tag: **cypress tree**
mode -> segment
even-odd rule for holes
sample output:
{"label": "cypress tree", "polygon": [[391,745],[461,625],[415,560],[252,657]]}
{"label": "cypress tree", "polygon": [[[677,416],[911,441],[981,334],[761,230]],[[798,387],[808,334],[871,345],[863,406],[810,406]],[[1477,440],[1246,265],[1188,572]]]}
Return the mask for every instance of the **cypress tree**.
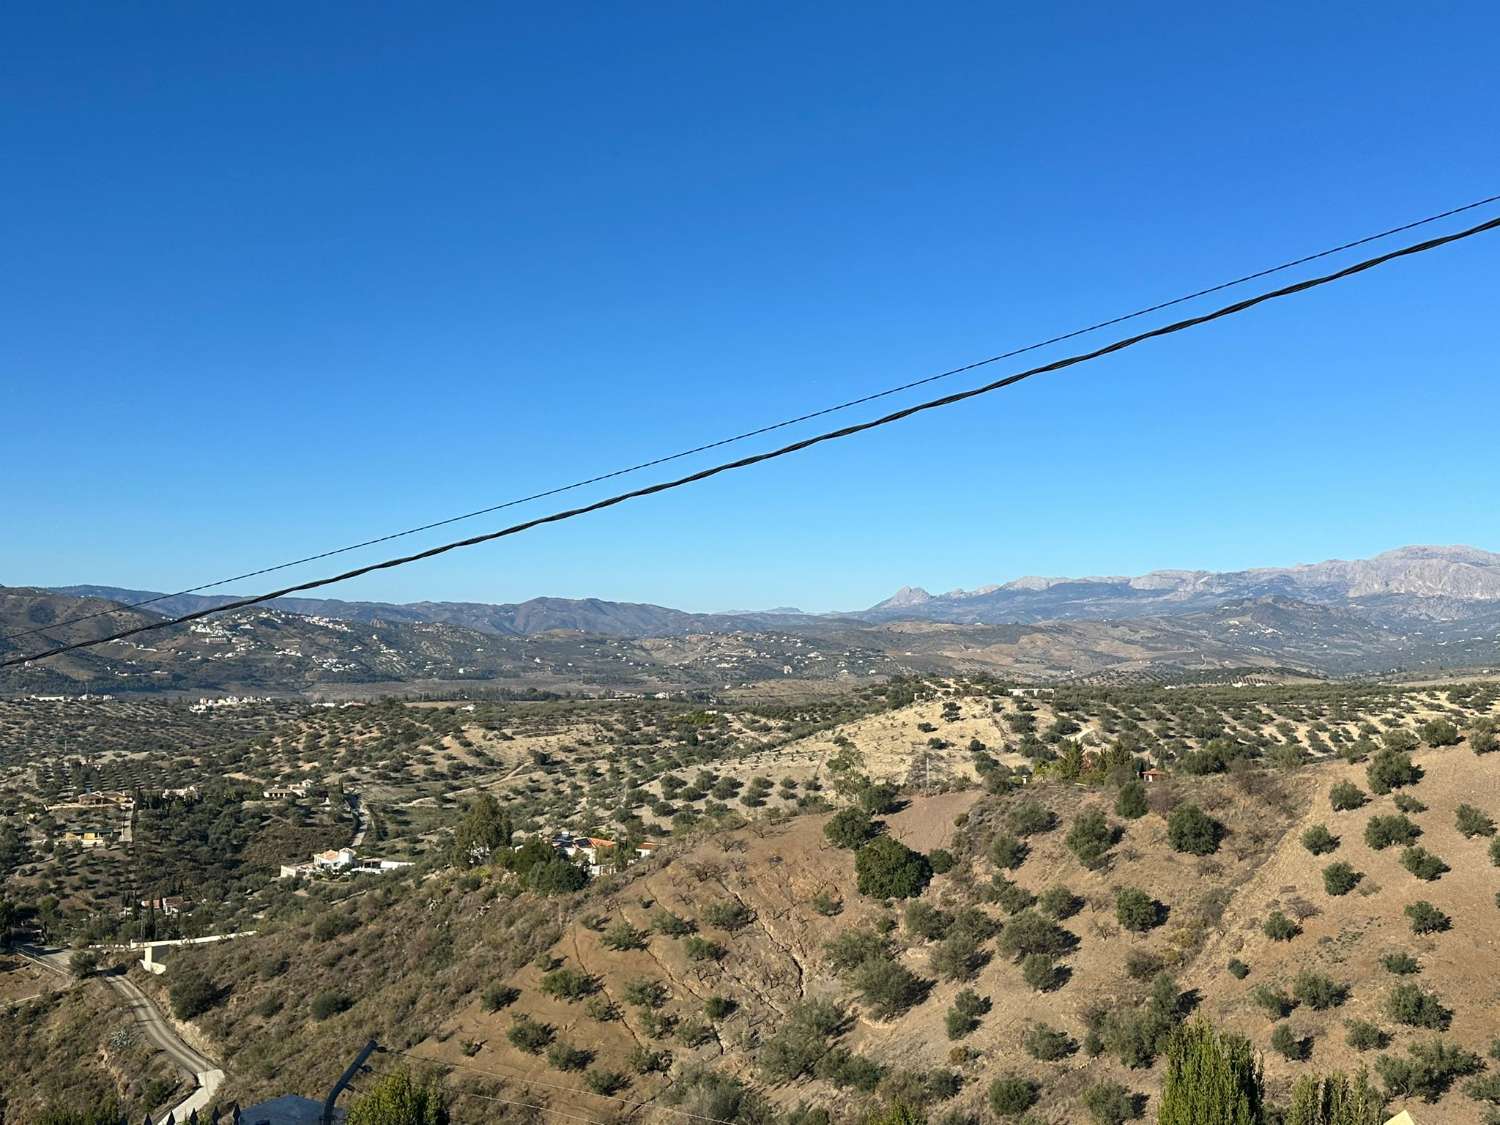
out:
{"label": "cypress tree", "polygon": [[1323,1076],[1303,1076],[1293,1089],[1292,1103],[1286,1118],[1286,1125],[1379,1125],[1384,1119],[1384,1100],[1369,1083],[1367,1074],[1362,1068],[1352,1080],[1340,1071]]}
{"label": "cypress tree", "polygon": [[1157,1125],[1260,1125],[1264,1121],[1262,1064],[1246,1038],[1220,1033],[1202,1018],[1173,1030],[1166,1047],[1167,1066]]}

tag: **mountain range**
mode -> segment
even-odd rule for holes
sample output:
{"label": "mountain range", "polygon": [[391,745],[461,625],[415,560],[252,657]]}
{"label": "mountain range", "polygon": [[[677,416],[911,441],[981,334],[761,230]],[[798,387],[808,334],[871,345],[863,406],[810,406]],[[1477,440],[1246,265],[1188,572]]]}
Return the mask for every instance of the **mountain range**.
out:
{"label": "mountain range", "polygon": [[[520,603],[424,602],[403,604],[289,598],[37,665],[0,680],[0,691],[102,681],[133,688],[257,687],[301,691],[328,684],[443,684],[487,679],[512,686],[603,687],[636,690],[728,687],[781,678],[867,677],[905,672],[986,671],[1032,679],[1174,677],[1263,669],[1318,675],[1367,675],[1500,665],[1500,555],[1468,547],[1411,546],[1361,560],[1226,572],[1168,570],[1135,577],[1023,578],[983,588],[935,595],[911,586],[865,610],[814,615],[786,609],[715,614],[596,599],[539,598]],[[122,626],[224,605],[232,596],[164,595],[109,586],[0,589],[0,652],[29,650],[47,641],[92,638]],[[71,625],[69,619],[102,610],[109,614]]]}

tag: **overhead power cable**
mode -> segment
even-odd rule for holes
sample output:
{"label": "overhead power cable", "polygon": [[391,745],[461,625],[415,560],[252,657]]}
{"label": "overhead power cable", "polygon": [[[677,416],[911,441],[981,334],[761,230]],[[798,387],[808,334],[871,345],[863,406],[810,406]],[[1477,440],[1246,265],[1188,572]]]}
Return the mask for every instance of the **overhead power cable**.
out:
{"label": "overhead power cable", "polygon": [[61,645],[41,652],[0,661],[0,669],[91,647],[319,588],[528,531],[539,526],[568,520],[630,501],[680,488],[721,474],[767,462],[822,444],[882,427],[931,410],[953,405],[1018,383],[1036,375],[1066,369],[1139,344],[1231,316],[1267,302],[1293,295],[1359,274],[1389,262],[1429,251],[1500,227],[1500,217],[1468,228],[1410,245],[1350,265],[1336,271],[1253,296],[1215,310],[1126,337],[1099,348],[1059,359],[976,387],[919,403],[874,419],[829,431],[771,450],[712,466],[685,476],[607,497],[589,504],[537,517],[505,528],[436,546],[419,552],[366,565],[325,578],[316,579],[165,620],[145,623],[99,638]]}
{"label": "overhead power cable", "polygon": [[1499,194],[1493,195],[1176,297],[957,367],[787,419],[639,463],[486,507],[204,584],[5,635],[0,639],[13,640],[127,610],[140,608],[336,556],[568,492],[760,436],[907,391],[1141,317],[1461,214],[1500,201]]}

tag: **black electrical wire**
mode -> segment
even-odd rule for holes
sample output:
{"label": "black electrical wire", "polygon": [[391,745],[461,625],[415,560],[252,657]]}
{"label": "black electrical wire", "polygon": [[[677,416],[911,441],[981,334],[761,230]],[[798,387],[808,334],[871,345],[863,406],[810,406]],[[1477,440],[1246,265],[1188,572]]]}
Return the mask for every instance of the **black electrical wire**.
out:
{"label": "black electrical wire", "polygon": [[1499,201],[1500,195],[1493,195],[1202,289],[961,366],[705,444],[480,509],[200,585],[5,635],[0,639],[13,640],[69,625],[209,590],[398,539],[567,492],[739,442],[880,399],[1075,338],[1346,251]]}
{"label": "black electrical wire", "polygon": [[885,426],[927,411],[954,404],[1013,385],[1034,376],[1071,367],[1155,339],[1240,313],[1269,301],[1311,290],[1367,271],[1394,260],[1419,254],[1500,227],[1500,217],[1465,229],[1400,248],[1326,274],[1253,296],[1204,314],[1173,322],[1114,342],[1097,349],[1052,361],[989,383],[910,406],[878,418],[809,437],[777,449],[722,463],[684,476],[615,495],[582,506],[553,513],[497,530],[317,579],[161,621],[150,622],[95,639],[57,646],[41,652],[0,661],[0,669],[100,645],[318,588],[484,543],[702,481],[720,474],[777,459],[814,446]]}

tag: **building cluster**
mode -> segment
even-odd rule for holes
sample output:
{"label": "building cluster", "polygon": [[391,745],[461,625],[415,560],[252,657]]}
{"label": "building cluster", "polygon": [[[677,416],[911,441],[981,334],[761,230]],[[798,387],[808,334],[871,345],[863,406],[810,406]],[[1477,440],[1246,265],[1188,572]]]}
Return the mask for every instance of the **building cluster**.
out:
{"label": "building cluster", "polygon": [[412,866],[412,862],[373,857],[360,857],[354,848],[347,847],[314,853],[309,863],[285,864],[280,866],[279,878],[286,879],[320,876],[339,876],[347,874],[382,873],[403,869]]}
{"label": "building cluster", "polygon": [[[549,834],[538,834],[538,838],[549,844],[570,859],[582,862],[587,868],[590,875],[596,877],[617,863],[617,850],[619,846],[615,841],[597,837],[575,836],[565,829]],[[627,857],[627,862],[632,863],[655,854],[658,845],[652,841],[642,841],[633,847]],[[516,846],[526,843],[525,838],[518,834],[512,843]]]}

